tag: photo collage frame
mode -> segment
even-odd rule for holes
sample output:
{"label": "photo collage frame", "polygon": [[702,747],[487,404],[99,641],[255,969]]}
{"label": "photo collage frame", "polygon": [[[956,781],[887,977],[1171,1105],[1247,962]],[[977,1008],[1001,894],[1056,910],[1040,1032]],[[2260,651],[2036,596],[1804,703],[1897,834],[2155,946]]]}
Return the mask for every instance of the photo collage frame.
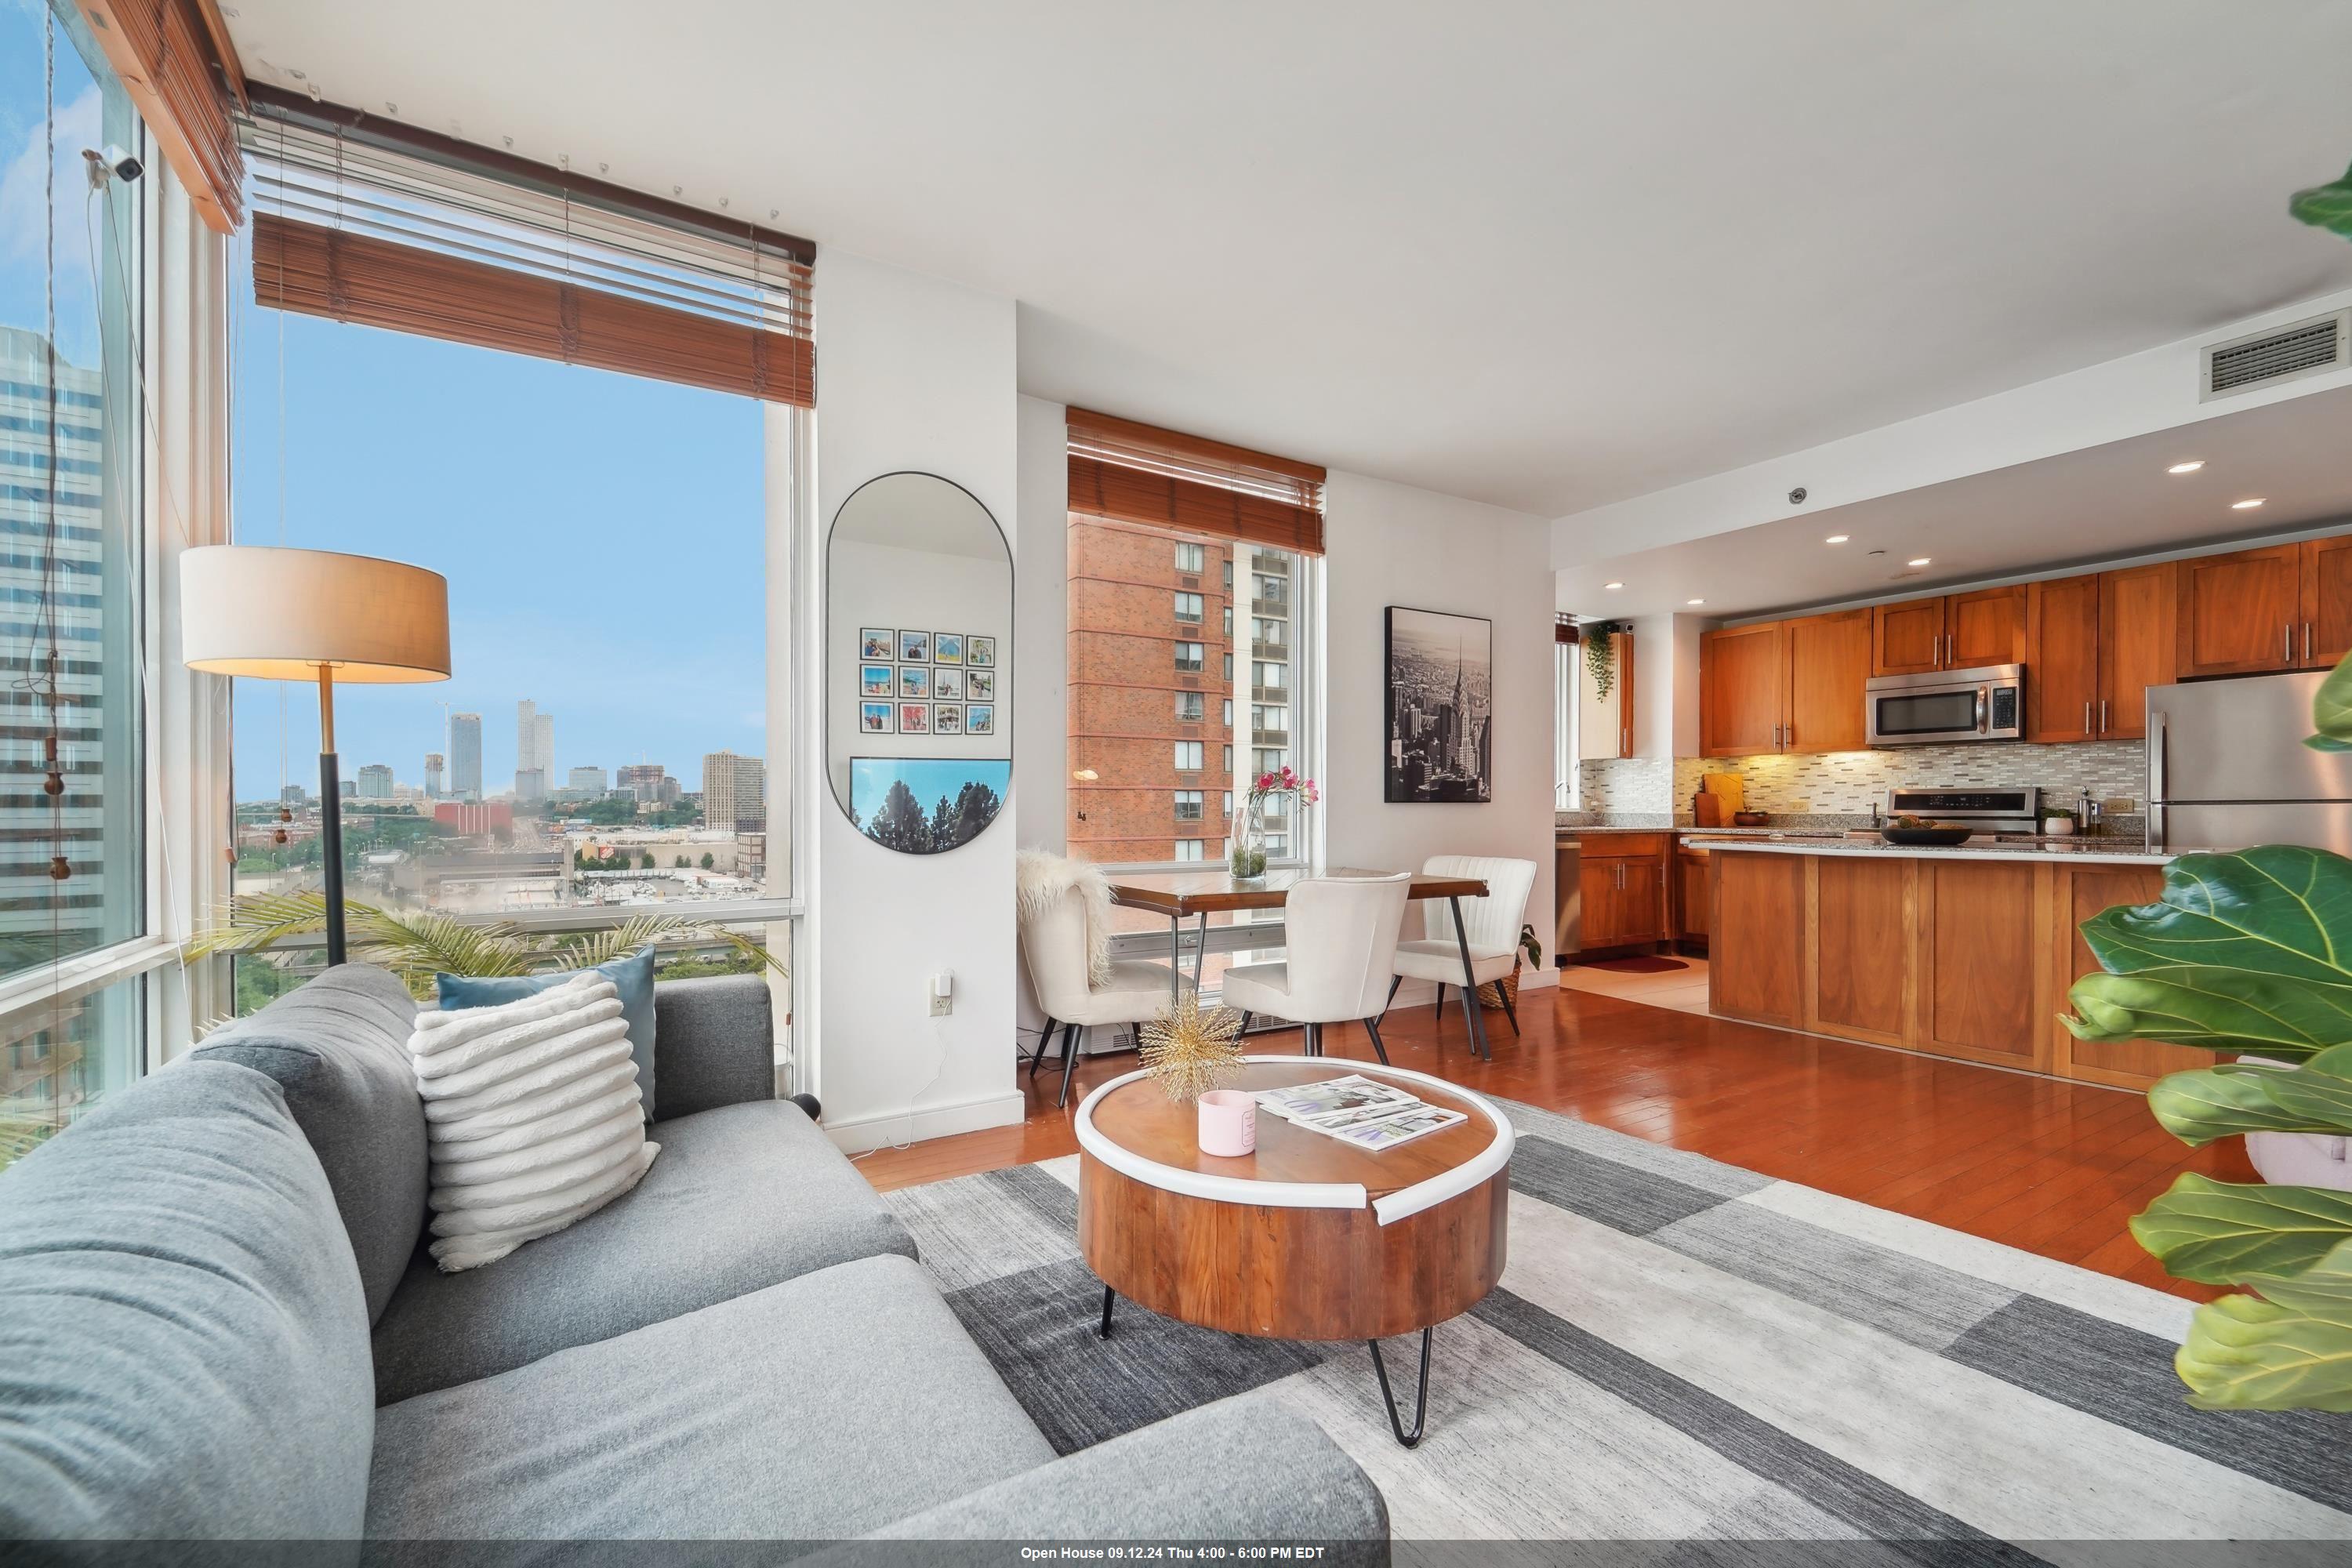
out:
{"label": "photo collage frame", "polygon": [[997,733],[996,708],[1001,699],[996,637],[951,631],[863,626],[858,642],[858,731],[863,734],[992,736]]}

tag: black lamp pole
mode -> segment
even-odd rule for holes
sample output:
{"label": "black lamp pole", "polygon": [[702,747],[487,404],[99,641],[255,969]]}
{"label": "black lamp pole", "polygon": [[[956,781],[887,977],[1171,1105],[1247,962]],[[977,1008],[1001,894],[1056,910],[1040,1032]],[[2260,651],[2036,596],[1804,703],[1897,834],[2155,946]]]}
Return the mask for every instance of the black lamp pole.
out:
{"label": "black lamp pole", "polygon": [[332,665],[321,662],[319,667],[320,735],[320,773],[322,795],[321,844],[323,859],[327,961],[331,967],[346,962],[345,921],[340,804],[340,773],[334,729]]}

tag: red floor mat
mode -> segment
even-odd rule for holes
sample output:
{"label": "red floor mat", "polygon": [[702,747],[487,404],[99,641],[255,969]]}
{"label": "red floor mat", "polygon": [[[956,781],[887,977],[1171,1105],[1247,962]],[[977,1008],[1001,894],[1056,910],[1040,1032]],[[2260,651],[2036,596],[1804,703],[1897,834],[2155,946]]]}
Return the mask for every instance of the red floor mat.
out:
{"label": "red floor mat", "polygon": [[1580,965],[1588,968],[1631,973],[1652,973],[1687,969],[1689,965],[1682,960],[1653,955],[1633,955],[1594,961]]}

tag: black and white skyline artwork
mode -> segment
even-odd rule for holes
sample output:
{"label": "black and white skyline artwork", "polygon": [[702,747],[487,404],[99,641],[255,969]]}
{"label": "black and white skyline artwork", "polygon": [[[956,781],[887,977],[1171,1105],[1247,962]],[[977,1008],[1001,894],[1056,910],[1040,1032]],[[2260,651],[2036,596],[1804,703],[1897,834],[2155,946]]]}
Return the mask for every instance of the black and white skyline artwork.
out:
{"label": "black and white skyline artwork", "polygon": [[1386,612],[1386,740],[1384,760],[1384,800],[1389,803],[1486,803],[1490,800],[1493,773],[1492,624],[1488,619],[1391,605]]}

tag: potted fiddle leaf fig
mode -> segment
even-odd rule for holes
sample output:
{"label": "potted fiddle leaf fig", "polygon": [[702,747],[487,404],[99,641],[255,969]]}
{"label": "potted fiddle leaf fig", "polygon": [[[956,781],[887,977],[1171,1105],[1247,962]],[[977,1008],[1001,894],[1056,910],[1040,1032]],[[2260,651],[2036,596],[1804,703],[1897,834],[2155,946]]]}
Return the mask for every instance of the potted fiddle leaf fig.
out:
{"label": "potted fiddle leaf fig", "polygon": [[[2352,1138],[2352,859],[2305,846],[2266,846],[2234,854],[2187,854],[2169,863],[2157,904],[2105,910],[2080,927],[2102,970],[2075,981],[2065,1026],[2086,1041],[2154,1040],[2204,1048],[2236,1059],[2165,1077],[2147,1096],[2158,1122],[2192,1147],[2242,1134],[2259,1170],[2303,1176],[2299,1184],[2226,1183],[2188,1172],[2129,1224],[2134,1237],[2177,1278],[2240,1289],[2199,1309],[2174,1363],[2195,1405],[2210,1409],[2352,1409],[2352,1166],[2333,1152]],[[2352,658],[2327,677],[2315,702],[2314,749],[2352,751]]]}

